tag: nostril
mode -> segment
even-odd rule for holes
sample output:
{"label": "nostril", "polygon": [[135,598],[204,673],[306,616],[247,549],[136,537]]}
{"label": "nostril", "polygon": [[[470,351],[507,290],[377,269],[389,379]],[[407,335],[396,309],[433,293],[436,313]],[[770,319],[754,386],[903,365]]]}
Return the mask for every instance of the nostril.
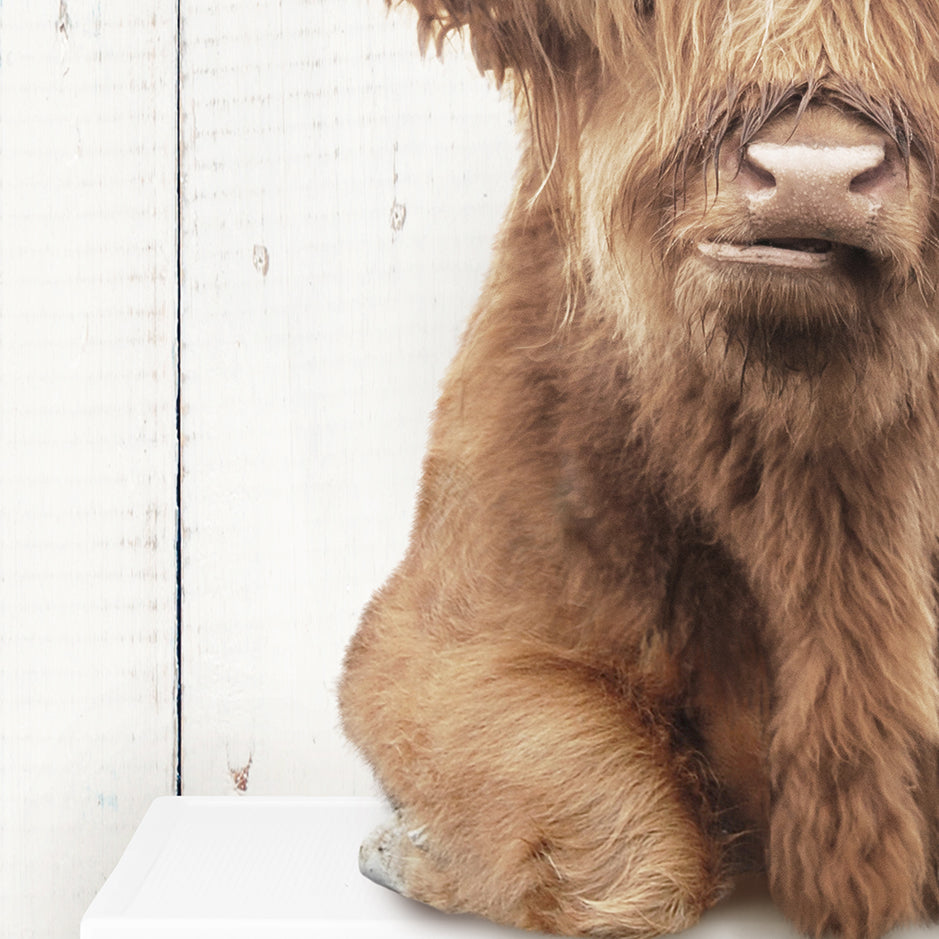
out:
{"label": "nostril", "polygon": [[777,183],[776,178],[769,168],[759,162],[759,160],[751,156],[750,147],[741,150],[737,170],[737,180],[745,188],[754,191],[775,189]]}
{"label": "nostril", "polygon": [[849,187],[852,193],[870,196],[887,184],[898,173],[898,160],[889,153],[884,153],[881,159],[874,165],[857,174],[851,179]]}

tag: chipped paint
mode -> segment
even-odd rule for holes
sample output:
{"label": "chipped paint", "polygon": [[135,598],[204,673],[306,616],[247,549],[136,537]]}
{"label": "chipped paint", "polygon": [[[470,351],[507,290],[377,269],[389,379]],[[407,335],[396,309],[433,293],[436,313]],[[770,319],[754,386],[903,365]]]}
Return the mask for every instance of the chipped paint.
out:
{"label": "chipped paint", "polygon": [[267,247],[261,244],[255,244],[253,248],[253,264],[255,268],[262,276],[266,276],[268,272],[270,259]]}
{"label": "chipped paint", "polygon": [[397,162],[399,145],[397,139],[393,146],[392,173],[392,181],[393,197],[392,208],[390,214],[390,223],[393,234],[392,239],[402,230],[406,221],[407,213],[407,208],[405,203],[398,198],[398,188],[399,176],[397,166]]}
{"label": "chipped paint", "polygon": [[72,27],[72,21],[70,17],[66,0],[60,0],[58,14],[55,23],[55,29],[58,37],[63,77],[68,74],[70,67],[70,39]]}
{"label": "chipped paint", "polygon": [[405,223],[407,210],[406,206],[402,203],[395,201],[392,207],[390,218],[392,230],[397,233],[401,231]]}
{"label": "chipped paint", "polygon": [[234,768],[229,765],[228,769],[236,792],[241,793],[245,793],[248,787],[250,771],[253,763],[253,754],[250,754],[246,765],[239,768]]}

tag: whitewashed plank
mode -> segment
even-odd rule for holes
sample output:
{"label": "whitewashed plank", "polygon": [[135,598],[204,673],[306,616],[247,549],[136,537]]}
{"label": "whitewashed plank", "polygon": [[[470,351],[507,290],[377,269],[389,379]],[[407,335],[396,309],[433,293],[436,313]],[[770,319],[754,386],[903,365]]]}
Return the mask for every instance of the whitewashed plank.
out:
{"label": "whitewashed plank", "polygon": [[75,937],[81,915],[115,862],[153,797],[173,791],[175,767],[175,207],[176,17],[174,0],[111,4],[87,0],[6,1],[0,9],[0,937]]}
{"label": "whitewashed plank", "polygon": [[510,106],[455,48],[445,64],[420,61],[411,11],[387,17],[379,0],[286,0],[276,5],[213,0],[184,6],[182,29],[182,211],[183,527],[183,792],[216,795],[242,786],[254,794],[348,794],[370,790],[369,778],[339,736],[334,697],[341,656],[362,606],[404,553],[428,420],[441,376],[484,277],[491,240],[509,196],[516,149]]}

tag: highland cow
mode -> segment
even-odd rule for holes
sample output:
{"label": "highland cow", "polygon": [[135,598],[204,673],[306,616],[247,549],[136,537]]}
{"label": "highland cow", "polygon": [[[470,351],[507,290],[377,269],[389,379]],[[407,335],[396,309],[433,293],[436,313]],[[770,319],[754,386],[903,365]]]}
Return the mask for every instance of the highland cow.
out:
{"label": "highland cow", "polygon": [[939,553],[939,223],[935,179],[939,132],[939,4],[924,0],[414,0],[425,44],[465,28],[481,69],[512,83],[527,144],[489,277],[436,409],[410,551],[370,605],[348,650],[340,692],[344,729],[369,760],[399,814],[363,848],[366,873],[413,898],[522,927],[570,935],[644,937],[687,928],[749,868],[765,869],[775,901],[803,932],[859,939],[939,915],[939,680],[937,676],[937,557]]}

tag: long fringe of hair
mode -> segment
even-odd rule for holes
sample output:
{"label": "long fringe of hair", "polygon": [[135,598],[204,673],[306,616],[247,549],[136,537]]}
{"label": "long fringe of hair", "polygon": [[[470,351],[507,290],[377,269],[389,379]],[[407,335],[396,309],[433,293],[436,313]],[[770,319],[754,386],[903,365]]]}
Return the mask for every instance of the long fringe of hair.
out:
{"label": "long fringe of hair", "polygon": [[[933,184],[936,178],[939,101],[933,90],[939,78],[939,6],[910,0],[641,0],[613,3],[596,0],[408,0],[417,10],[420,47],[441,54],[451,34],[466,33],[479,69],[512,86],[518,111],[531,136],[528,204],[548,207],[567,259],[569,290],[563,319],[572,315],[583,283],[579,227],[581,196],[579,148],[583,127],[602,81],[628,78],[638,66],[654,75],[661,92],[651,138],[634,151],[640,156],[623,170],[620,196],[611,212],[611,226],[628,227],[634,216],[680,193],[689,172],[703,171],[716,185],[721,146],[731,131],[739,131],[743,145],[781,110],[803,111],[815,100],[834,102],[864,117],[891,137],[907,164],[913,156],[922,161]],[[666,225],[659,231],[667,251],[669,234]],[[385,0],[390,7],[406,0]]]}

